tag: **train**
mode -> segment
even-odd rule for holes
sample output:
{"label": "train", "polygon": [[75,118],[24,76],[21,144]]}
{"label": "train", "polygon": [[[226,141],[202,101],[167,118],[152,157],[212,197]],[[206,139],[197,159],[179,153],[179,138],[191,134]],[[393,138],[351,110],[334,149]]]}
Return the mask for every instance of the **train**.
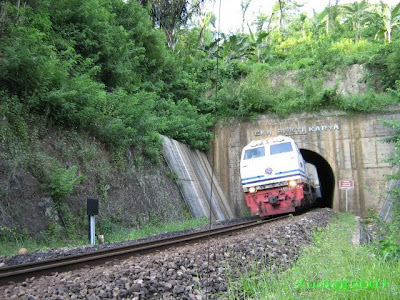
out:
{"label": "train", "polygon": [[241,182],[247,205],[250,209],[252,214],[257,215],[261,217],[296,212],[296,211],[317,205],[321,197],[321,190],[317,170],[314,165],[305,162],[297,145],[293,139],[287,136],[278,136],[265,139],[252,141],[242,149],[240,168]]}

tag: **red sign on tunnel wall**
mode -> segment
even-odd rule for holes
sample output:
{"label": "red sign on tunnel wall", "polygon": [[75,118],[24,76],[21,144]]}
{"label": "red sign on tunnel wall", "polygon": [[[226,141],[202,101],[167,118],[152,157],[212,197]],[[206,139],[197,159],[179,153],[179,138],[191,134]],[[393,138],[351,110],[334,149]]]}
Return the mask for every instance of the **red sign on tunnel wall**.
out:
{"label": "red sign on tunnel wall", "polygon": [[352,180],[340,180],[339,185],[340,185],[340,189],[354,189],[354,181]]}

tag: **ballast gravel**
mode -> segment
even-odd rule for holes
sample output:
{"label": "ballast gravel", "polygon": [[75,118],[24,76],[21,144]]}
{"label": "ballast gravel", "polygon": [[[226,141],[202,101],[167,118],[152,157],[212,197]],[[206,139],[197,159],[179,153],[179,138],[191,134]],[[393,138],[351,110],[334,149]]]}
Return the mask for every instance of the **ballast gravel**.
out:
{"label": "ballast gravel", "polygon": [[227,299],[228,278],[234,278],[242,275],[250,268],[265,266],[285,268],[290,267],[300,254],[302,248],[312,243],[312,236],[316,227],[325,227],[335,212],[328,208],[324,208],[311,211],[304,214],[262,225],[233,234],[211,239],[207,241],[192,243],[155,252],[142,256],[135,256],[128,259],[111,261],[99,266],[91,267],[87,266],[82,269],[35,278],[28,279],[21,283],[13,283],[0,287],[0,299],[163,299]]}

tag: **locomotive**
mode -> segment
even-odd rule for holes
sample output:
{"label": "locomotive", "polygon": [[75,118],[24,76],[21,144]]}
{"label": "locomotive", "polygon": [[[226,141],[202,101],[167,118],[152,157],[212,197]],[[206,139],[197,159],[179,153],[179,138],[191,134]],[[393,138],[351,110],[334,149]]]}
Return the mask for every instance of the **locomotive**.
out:
{"label": "locomotive", "polygon": [[276,137],[253,141],[243,148],[240,165],[241,181],[247,204],[253,214],[258,214],[260,217],[294,212],[300,209],[316,205],[319,198],[321,198],[321,193],[317,171],[314,165],[305,162],[296,143],[292,138],[285,136],[278,136]]}

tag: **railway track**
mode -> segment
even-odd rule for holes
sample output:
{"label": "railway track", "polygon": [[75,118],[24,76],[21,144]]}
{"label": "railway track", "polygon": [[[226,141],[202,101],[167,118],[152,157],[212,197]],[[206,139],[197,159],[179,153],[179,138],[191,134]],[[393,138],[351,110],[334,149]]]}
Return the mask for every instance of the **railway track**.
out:
{"label": "railway track", "polygon": [[80,268],[86,265],[99,265],[111,260],[118,259],[122,259],[130,256],[142,254],[179,245],[183,243],[187,243],[197,241],[211,237],[228,234],[274,221],[289,217],[285,215],[264,220],[260,219],[252,220],[222,227],[176,236],[169,238],[163,238],[156,240],[148,241],[132,245],[120,246],[113,248],[101,249],[93,252],[61,257],[44,261],[33,262],[0,268],[0,286],[8,284],[10,282],[20,282],[31,277],[37,277],[45,275],[49,275],[54,272],[62,272]]}

